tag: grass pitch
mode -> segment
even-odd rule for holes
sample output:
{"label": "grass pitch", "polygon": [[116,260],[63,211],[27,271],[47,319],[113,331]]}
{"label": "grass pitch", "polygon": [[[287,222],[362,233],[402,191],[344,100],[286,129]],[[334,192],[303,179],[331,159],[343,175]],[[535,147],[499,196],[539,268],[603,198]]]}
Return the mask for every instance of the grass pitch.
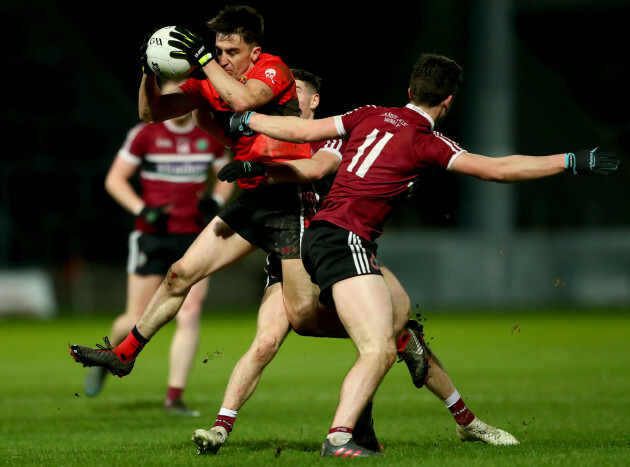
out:
{"label": "grass pitch", "polygon": [[[232,368],[255,334],[255,317],[250,314],[207,311],[203,320],[202,343],[184,400],[203,414],[198,420],[163,415],[161,407],[166,387],[168,347],[174,324],[163,329],[144,350],[132,374],[122,379],[110,377],[102,394],[95,398],[86,398],[81,384],[87,371],[70,358],[67,343],[93,345],[108,333],[113,316],[60,318],[50,322],[6,320],[0,322],[0,464],[23,465],[318,465],[345,461],[319,457],[318,452],[332,419],[342,378],[354,359],[354,349],[349,341],[289,336],[276,359],[268,367],[255,394],[240,412],[232,436],[216,456],[198,456],[190,439],[194,429],[212,426]],[[375,424],[380,440],[386,447],[386,458],[352,461],[384,465],[495,466],[516,465],[630,465],[630,317],[626,312],[598,310],[586,312],[547,310],[517,313],[426,313],[425,330],[429,344],[441,359],[462,396],[478,417],[513,434],[522,442],[520,446],[502,448],[458,441],[450,412],[429,391],[414,389],[404,363],[395,364],[375,397]]]}

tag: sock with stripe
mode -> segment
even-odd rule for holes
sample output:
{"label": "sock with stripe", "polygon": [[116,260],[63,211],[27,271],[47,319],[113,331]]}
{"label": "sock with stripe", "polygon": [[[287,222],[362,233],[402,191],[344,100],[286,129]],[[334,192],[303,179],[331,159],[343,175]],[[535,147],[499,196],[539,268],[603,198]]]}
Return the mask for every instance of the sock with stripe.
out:
{"label": "sock with stripe", "polygon": [[230,434],[233,428],[236,418],[238,411],[224,408],[225,407],[221,407],[216,420],[213,427],[220,426],[226,429],[228,435]]}
{"label": "sock with stripe", "polygon": [[330,443],[335,446],[339,446],[344,444],[348,442],[352,439],[352,429],[347,427],[333,427],[328,433],[327,438]]}
{"label": "sock with stripe", "polygon": [[445,401],[445,404],[452,414],[456,422],[460,425],[468,425],[474,420],[475,416],[473,412],[468,408],[456,389]]}
{"label": "sock with stripe", "polygon": [[130,361],[136,358],[140,352],[149,341],[149,339],[144,338],[138,331],[135,326],[124,341],[113,349],[114,352],[122,362]]}

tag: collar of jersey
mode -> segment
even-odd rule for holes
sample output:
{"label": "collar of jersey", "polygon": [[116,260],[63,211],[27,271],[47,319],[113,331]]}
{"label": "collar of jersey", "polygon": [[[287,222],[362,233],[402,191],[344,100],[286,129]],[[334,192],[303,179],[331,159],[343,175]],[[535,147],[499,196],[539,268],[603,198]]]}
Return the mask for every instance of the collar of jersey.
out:
{"label": "collar of jersey", "polygon": [[417,112],[427,119],[430,123],[431,127],[432,132],[434,128],[434,122],[430,115],[428,114],[422,109],[410,103],[409,103],[405,106]]}

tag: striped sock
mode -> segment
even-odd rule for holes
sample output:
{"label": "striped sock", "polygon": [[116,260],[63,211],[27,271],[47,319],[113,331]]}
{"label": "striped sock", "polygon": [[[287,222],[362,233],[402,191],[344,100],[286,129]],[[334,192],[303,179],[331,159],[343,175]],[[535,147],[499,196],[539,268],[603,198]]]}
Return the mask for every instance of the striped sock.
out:
{"label": "striped sock", "polygon": [[473,421],[475,417],[474,413],[468,408],[456,389],[445,401],[445,404],[452,414],[456,422],[460,425],[467,425]]}
{"label": "striped sock", "polygon": [[352,435],[353,429],[346,427],[332,427],[327,436],[327,438],[333,446],[339,446],[344,444],[348,442],[352,439]]}
{"label": "striped sock", "polygon": [[228,435],[230,434],[233,428],[236,418],[238,411],[227,409],[222,407],[219,412],[216,420],[213,426],[220,426],[226,429]]}
{"label": "striped sock", "polygon": [[126,362],[135,359],[144,347],[149,341],[149,339],[144,338],[138,331],[135,326],[124,341],[113,349],[115,353],[121,361]]}

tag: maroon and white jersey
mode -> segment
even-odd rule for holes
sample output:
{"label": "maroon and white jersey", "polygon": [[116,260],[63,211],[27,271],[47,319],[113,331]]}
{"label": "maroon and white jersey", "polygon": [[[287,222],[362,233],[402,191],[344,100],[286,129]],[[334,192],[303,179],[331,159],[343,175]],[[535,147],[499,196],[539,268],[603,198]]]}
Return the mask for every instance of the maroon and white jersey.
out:
{"label": "maroon and white jersey", "polygon": [[[302,196],[304,201],[305,211],[305,227],[309,226],[312,219],[321,205],[321,201],[329,191],[335,178],[335,174],[331,174],[322,179],[311,183],[310,186],[303,185],[302,192]],[[339,139],[315,142],[310,143],[311,158],[321,150],[329,152],[335,155],[342,161],[342,154],[346,144],[345,140]]]}
{"label": "maroon and white jersey", "polygon": [[345,114],[333,117],[340,136],[347,140],[341,164],[331,188],[313,219],[327,221],[369,240],[374,240],[382,233],[383,223],[395,204],[399,195],[403,194],[418,176],[421,169],[431,166],[440,166],[448,169],[453,162],[464,150],[456,143],[433,130],[434,122],[427,113],[412,104],[402,107],[387,108],[372,106],[361,107]]}
{"label": "maroon and white jersey", "polygon": [[[128,132],[127,137],[117,156],[139,166],[140,170],[141,196],[147,206],[173,205],[173,209],[168,212],[167,233],[178,234],[199,233],[204,227],[203,218],[198,209],[199,193],[205,192],[208,170],[213,165],[222,165],[228,161],[225,147],[205,132],[194,125],[192,121],[184,127],[177,126],[169,121],[156,124],[140,123]],[[138,217],[135,224],[135,229],[147,233],[155,233],[156,229]]]}

